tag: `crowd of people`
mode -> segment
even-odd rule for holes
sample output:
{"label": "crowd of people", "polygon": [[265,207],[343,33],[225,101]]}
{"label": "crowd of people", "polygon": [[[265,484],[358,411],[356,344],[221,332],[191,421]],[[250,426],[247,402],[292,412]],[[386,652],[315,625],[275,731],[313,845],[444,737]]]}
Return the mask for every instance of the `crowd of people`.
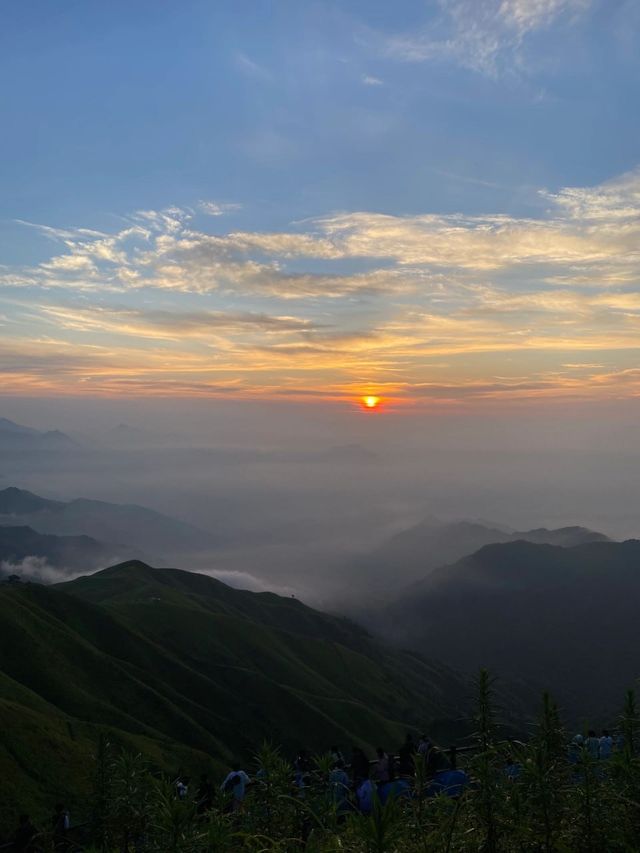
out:
{"label": "crowd of people", "polygon": [[[332,765],[328,783],[339,812],[357,811],[369,815],[376,799],[383,805],[392,796],[411,796],[414,786],[417,759],[422,758],[423,773],[426,784],[424,795],[428,797],[443,794],[450,797],[458,797],[471,782],[466,771],[452,766],[446,756],[423,734],[417,743],[409,733],[397,753],[389,753],[379,746],[371,760],[360,747],[353,747],[348,762],[339,748],[334,745],[330,750]],[[567,757],[570,764],[577,764],[586,754],[591,760],[606,761],[623,746],[621,737],[614,738],[605,728],[599,735],[592,729],[586,735],[578,734],[569,743]],[[261,779],[261,770],[252,778],[239,768],[231,768],[221,786],[221,790],[229,794],[228,807],[229,811],[241,811],[250,785]],[[301,749],[294,762],[293,782],[301,797],[309,785],[314,772],[312,759],[308,751]],[[508,780],[514,782],[520,777],[522,768],[512,756],[506,762],[504,771]]]}
{"label": "crowd of people", "polygon": [[608,730],[603,729],[598,736],[595,730],[589,730],[586,737],[581,734],[576,734],[572,740],[569,752],[569,758],[572,763],[576,763],[579,759],[582,750],[586,750],[590,757],[597,760],[606,760],[612,757],[614,749],[621,749],[623,743],[620,735],[614,743],[614,739],[610,734]]}
{"label": "crowd of people", "polygon": [[[370,759],[360,747],[353,746],[348,762],[338,745],[330,748],[331,766],[327,781],[328,791],[333,798],[339,815],[354,811],[370,814],[377,799],[383,805],[391,797],[410,796],[413,788],[417,757],[422,759],[425,776],[428,780],[426,795],[431,797],[439,793],[458,797],[469,781],[466,772],[448,766],[449,762],[425,734],[416,743],[409,733],[397,753],[387,752],[382,746],[376,749],[374,758]],[[249,786],[265,779],[264,771],[258,770],[253,779],[238,766],[231,769],[220,786],[222,792],[228,794],[227,809],[232,812],[242,811]],[[300,797],[304,797],[318,771],[308,750],[300,750],[293,764],[292,784]],[[198,807],[211,801],[212,793],[202,781],[197,794]]]}
{"label": "crowd of people", "polygon": [[[407,734],[406,739],[395,753],[378,746],[373,757],[369,757],[361,747],[353,746],[347,759],[337,744],[330,747],[329,773],[324,779],[327,794],[332,797],[337,813],[344,816],[350,812],[370,814],[376,801],[384,805],[390,797],[408,797],[413,796],[417,765],[422,767],[423,794],[428,797],[444,794],[449,797],[459,797],[471,781],[465,771],[452,766],[445,755],[424,733],[416,742],[411,734]],[[624,746],[621,737],[614,738],[606,729],[599,734],[590,729],[586,735],[576,734],[569,743],[567,756],[569,764],[576,764],[585,756],[594,761],[606,761]],[[268,781],[268,773],[260,767],[252,778],[237,761],[219,785],[225,810],[230,813],[240,813],[244,808],[248,791],[258,783]],[[202,774],[196,787],[192,789],[189,777],[179,776],[175,782],[176,798],[195,802],[198,814],[206,814],[217,801],[216,787],[207,774]],[[301,749],[293,762],[291,781],[292,789],[302,798],[320,776],[318,764],[307,750]],[[38,848],[35,841],[42,836],[27,814],[22,814],[8,849],[17,853],[31,853]],[[57,803],[52,814],[48,834],[55,850],[67,850],[71,816],[63,803]],[[523,770],[515,758],[508,758],[504,769],[507,780],[517,782]]]}

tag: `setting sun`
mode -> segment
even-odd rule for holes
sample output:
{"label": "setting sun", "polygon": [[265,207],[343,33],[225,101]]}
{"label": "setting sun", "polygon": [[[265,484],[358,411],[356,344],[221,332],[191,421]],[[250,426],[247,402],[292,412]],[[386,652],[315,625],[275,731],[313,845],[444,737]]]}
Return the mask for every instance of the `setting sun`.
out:
{"label": "setting sun", "polygon": [[369,409],[375,409],[379,406],[381,402],[381,398],[377,396],[364,396],[361,398],[361,402],[364,408]]}

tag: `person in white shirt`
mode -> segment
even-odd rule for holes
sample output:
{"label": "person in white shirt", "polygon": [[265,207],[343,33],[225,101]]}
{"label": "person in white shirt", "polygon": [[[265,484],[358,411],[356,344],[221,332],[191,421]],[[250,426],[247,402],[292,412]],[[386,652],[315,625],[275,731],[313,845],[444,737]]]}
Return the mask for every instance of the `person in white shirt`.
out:
{"label": "person in white shirt", "polygon": [[420,738],[417,751],[419,755],[424,756],[425,760],[427,758],[432,747],[431,741],[426,734],[421,734]]}
{"label": "person in white shirt", "polygon": [[599,744],[599,753],[600,759],[608,759],[611,757],[613,749],[613,740],[608,731],[603,729]]}
{"label": "person in white shirt", "polygon": [[232,793],[231,810],[235,812],[241,810],[242,808],[246,793],[246,787],[251,781],[249,776],[242,770],[231,770],[221,785],[221,789],[224,793]]}

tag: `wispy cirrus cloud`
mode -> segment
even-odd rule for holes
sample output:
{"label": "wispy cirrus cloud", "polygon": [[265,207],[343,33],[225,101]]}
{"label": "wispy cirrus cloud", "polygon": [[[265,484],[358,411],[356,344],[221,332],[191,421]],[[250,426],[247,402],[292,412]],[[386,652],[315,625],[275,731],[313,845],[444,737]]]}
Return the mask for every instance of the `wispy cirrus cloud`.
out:
{"label": "wispy cirrus cloud", "polygon": [[619,229],[626,221],[630,227],[634,227],[640,211],[640,169],[606,182],[596,187],[587,188],[573,187],[563,188],[555,193],[542,191],[542,195],[574,220],[589,222],[596,224],[599,222]]}
{"label": "wispy cirrus cloud", "polygon": [[236,212],[242,209],[242,205],[238,203],[222,203],[210,201],[200,201],[198,204],[198,209],[203,213],[210,216],[221,216],[230,213]]}
{"label": "wispy cirrus cloud", "polygon": [[274,79],[271,71],[251,57],[246,53],[242,51],[237,51],[233,56],[235,67],[246,76],[262,82],[270,82]]}
{"label": "wispy cirrus cloud", "polygon": [[418,33],[396,35],[386,39],[384,47],[388,56],[407,62],[450,61],[471,70],[491,77],[523,68],[523,48],[528,37],[555,24],[574,20],[585,12],[590,5],[590,0],[439,0],[439,14]]}
{"label": "wispy cirrus cloud", "polygon": [[277,316],[253,312],[195,311],[141,309],[121,306],[104,306],[76,307],[53,305],[42,305],[39,309],[42,315],[50,318],[60,327],[81,331],[118,333],[136,337],[169,340],[180,340],[186,337],[206,339],[220,333],[245,335],[254,332],[264,335],[288,333],[307,333],[323,326],[310,320],[291,316]]}

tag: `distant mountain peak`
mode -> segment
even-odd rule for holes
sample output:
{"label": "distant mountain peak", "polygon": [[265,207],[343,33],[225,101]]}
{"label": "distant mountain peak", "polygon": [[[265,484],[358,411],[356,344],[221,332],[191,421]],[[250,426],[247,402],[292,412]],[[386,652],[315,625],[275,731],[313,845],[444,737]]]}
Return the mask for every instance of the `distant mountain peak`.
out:
{"label": "distant mountain peak", "polygon": [[[195,552],[215,545],[216,541],[212,535],[192,525],[149,508],[135,504],[121,504],[87,498],[77,498],[70,501],[53,501],[14,487],[9,487],[0,491],[0,515],[11,516],[20,515],[42,532],[77,535],[83,533],[103,542],[120,543],[117,553],[122,553],[120,545],[129,545],[137,555],[174,554],[183,553],[187,550]],[[33,513],[37,518],[29,518]]]}
{"label": "distant mountain peak", "polygon": [[23,515],[49,509],[55,509],[63,505],[61,502],[47,499],[29,491],[18,488],[14,486],[10,486],[0,491],[0,515]]}
{"label": "distant mountain peak", "polygon": [[0,445],[12,449],[40,449],[51,450],[77,447],[77,442],[66,434],[57,429],[46,431],[37,430],[14,422],[6,418],[0,418]]}
{"label": "distant mountain peak", "polygon": [[3,417],[0,417],[0,432],[11,433],[11,434],[28,436],[27,435],[35,436],[40,435],[39,431],[35,429],[22,425]]}
{"label": "distant mountain peak", "polygon": [[359,558],[348,575],[349,595],[355,584],[362,586],[362,596],[379,601],[389,594],[395,594],[399,587],[420,583],[434,570],[444,566],[449,566],[475,553],[484,553],[484,548],[490,548],[498,543],[518,543],[518,548],[525,543],[570,548],[581,545],[611,542],[604,534],[576,525],[550,529],[543,527],[522,531],[507,529],[497,524],[476,519],[454,519],[445,521],[426,517],[420,522],[393,535],[369,554]]}
{"label": "distant mountain peak", "polygon": [[0,578],[10,571],[44,584],[63,579],[69,575],[93,571],[117,559],[117,553],[124,557],[127,552],[110,547],[88,536],[64,536],[40,533],[31,526],[21,523],[16,525],[3,523],[0,527]]}
{"label": "distant mountain peak", "polygon": [[158,570],[141,560],[134,559],[132,560],[128,560],[109,567],[96,574],[101,575],[115,575],[123,573],[140,572],[155,572]]}
{"label": "distant mountain peak", "polygon": [[480,532],[499,533],[503,536],[504,532],[500,527],[489,527],[485,524],[478,521],[468,520],[462,519],[462,520],[446,522],[443,526],[442,529],[447,531],[456,530],[472,532]]}

